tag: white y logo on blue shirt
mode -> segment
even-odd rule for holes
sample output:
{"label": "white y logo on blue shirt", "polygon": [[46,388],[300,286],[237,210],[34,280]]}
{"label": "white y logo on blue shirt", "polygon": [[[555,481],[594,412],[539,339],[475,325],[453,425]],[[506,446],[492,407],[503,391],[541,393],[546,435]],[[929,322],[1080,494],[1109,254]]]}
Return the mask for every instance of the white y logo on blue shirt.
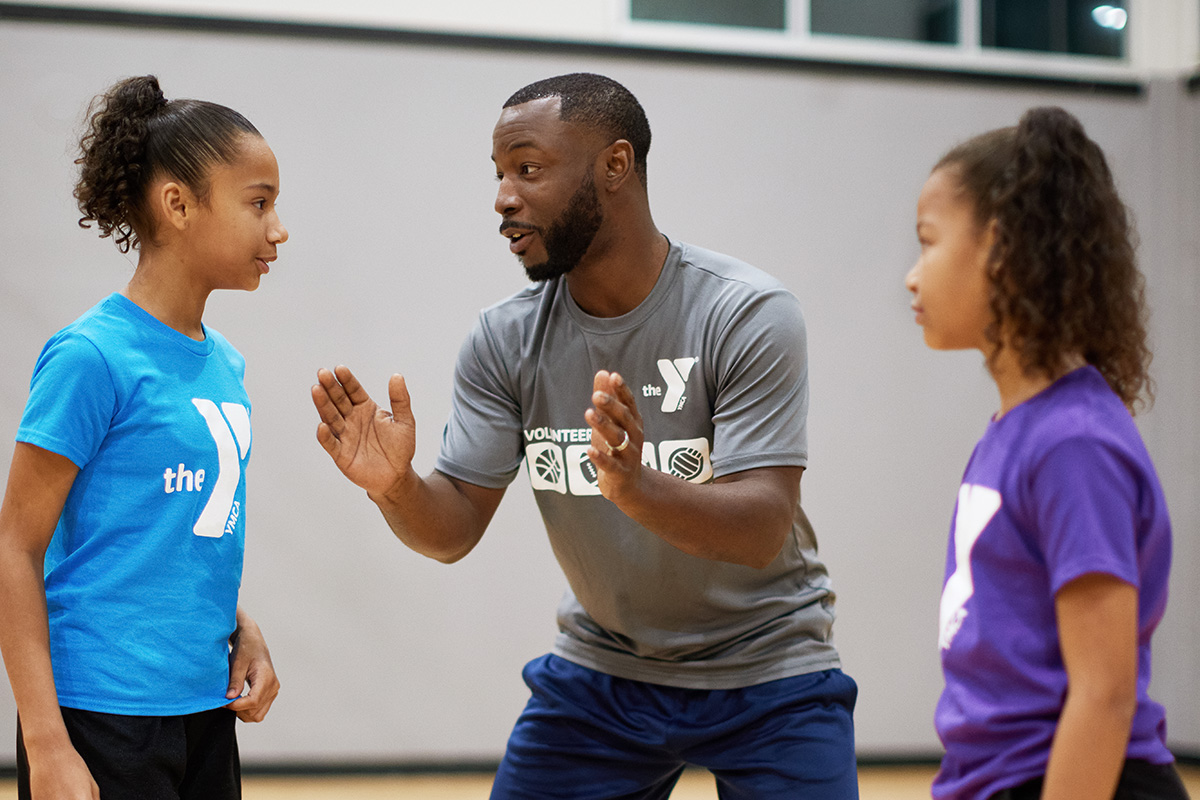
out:
{"label": "white y logo on blue shirt", "polygon": [[222,403],[219,410],[213,401],[195,397],[192,402],[204,419],[217,450],[219,470],[216,483],[205,507],[194,525],[193,533],[198,536],[217,538],[233,530],[240,512],[235,496],[241,477],[241,460],[248,453],[251,442],[251,429],[248,410],[243,405],[236,403]]}

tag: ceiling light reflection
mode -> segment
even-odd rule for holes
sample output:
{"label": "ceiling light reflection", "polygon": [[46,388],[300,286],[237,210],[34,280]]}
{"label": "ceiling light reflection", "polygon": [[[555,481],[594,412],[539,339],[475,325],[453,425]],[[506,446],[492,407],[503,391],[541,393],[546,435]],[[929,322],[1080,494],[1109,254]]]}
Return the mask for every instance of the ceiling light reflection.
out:
{"label": "ceiling light reflection", "polygon": [[1096,23],[1102,27],[1114,30],[1123,30],[1126,26],[1128,19],[1128,15],[1125,9],[1108,5],[1100,5],[1093,9],[1092,16]]}

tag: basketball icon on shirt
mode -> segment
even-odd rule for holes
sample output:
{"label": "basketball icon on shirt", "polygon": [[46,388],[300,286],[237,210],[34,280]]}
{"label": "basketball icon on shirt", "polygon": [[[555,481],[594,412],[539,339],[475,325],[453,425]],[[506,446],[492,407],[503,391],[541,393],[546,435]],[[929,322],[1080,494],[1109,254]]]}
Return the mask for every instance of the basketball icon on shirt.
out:
{"label": "basketball icon on shirt", "polygon": [[562,466],[557,451],[552,449],[547,449],[538,456],[535,462],[535,467],[542,478],[550,483],[558,483],[562,475]]}
{"label": "basketball icon on shirt", "polygon": [[566,494],[567,490],[565,470],[562,458],[562,452],[558,445],[550,442],[527,444],[526,455],[531,485],[534,490],[548,490]]}

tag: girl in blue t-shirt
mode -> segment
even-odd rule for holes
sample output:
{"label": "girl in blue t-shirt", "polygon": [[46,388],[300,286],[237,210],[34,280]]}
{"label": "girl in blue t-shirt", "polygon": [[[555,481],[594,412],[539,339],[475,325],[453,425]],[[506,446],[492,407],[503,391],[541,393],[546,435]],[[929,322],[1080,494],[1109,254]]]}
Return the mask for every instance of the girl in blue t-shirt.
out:
{"label": "girl in blue t-shirt", "polygon": [[988,132],[952,149],[933,169],[918,199],[917,230],[922,253],[905,280],[927,345],[935,349],[980,349],[1000,394],[1000,407],[968,463],[954,515],[942,598],[939,642],[946,685],[934,718],[946,752],[932,791],[936,798],[1186,798],[1166,745],[1164,709],[1149,698],[1150,638],[1165,609],[1172,537],[1163,492],[1130,413],[1150,394],[1142,276],[1136,266],[1129,217],[1115,189],[1104,155],[1073,116],[1055,107],[1028,111],[1017,126]]}
{"label": "girl in blue t-shirt", "polygon": [[166,100],[154,75],[121,80],[94,103],[81,145],[80,176],[75,189],[84,228],[93,223],[123,251],[138,250],[138,266],[125,289],[108,297],[49,340],[36,365],[0,512],[0,645],[18,709],[18,791],[21,798],[190,798],[216,800],[241,797],[234,719],[259,722],[266,715],[280,687],[261,631],[237,605],[244,543],[245,472],[251,443],[249,403],[243,386],[244,360],[224,338],[201,322],[208,295],[215,289],[255,290],[287,235],[274,207],[280,184],[276,159],[259,132],[235,110],[199,100]]}

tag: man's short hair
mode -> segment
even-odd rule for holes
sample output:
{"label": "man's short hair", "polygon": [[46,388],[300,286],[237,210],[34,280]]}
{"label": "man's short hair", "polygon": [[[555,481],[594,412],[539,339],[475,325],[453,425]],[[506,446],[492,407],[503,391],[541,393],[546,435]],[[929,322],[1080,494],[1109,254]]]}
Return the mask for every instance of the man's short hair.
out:
{"label": "man's short hair", "polygon": [[573,73],[544,79],[530,84],[514,93],[504,104],[505,108],[548,97],[560,97],[560,119],[596,130],[614,141],[621,139],[629,141],[634,151],[634,165],[642,184],[646,186],[646,157],[651,143],[651,130],[644,110],[632,93],[619,83],[604,76],[588,73]]}

